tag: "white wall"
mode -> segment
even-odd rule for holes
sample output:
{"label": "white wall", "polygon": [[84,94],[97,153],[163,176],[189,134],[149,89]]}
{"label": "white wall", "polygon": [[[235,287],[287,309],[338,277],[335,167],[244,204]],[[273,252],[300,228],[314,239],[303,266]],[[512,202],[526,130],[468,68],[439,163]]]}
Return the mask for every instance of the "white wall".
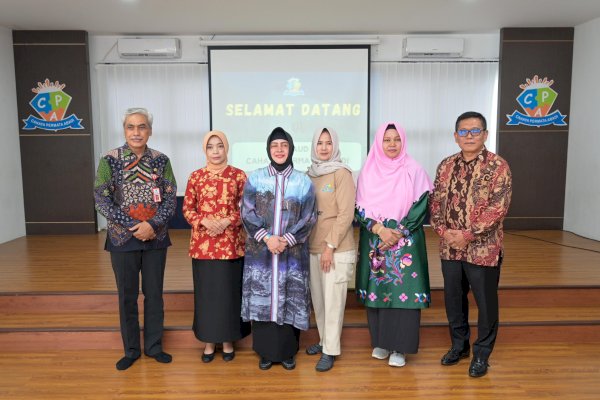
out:
{"label": "white wall", "polygon": [[12,31],[0,26],[0,97],[2,106],[0,108],[0,219],[0,244],[25,235],[24,199],[23,194],[18,130],[16,93],[12,36]]}
{"label": "white wall", "polygon": [[600,93],[600,83],[598,73],[600,69],[600,48],[597,43],[600,36],[600,18],[575,27],[573,65],[572,93],[571,98],[566,190],[564,229],[585,237],[600,240],[600,136],[598,124],[598,97]]}
{"label": "white wall", "polygon": [[[385,35],[371,36],[379,40],[379,44],[372,46],[371,57],[372,62],[389,61],[402,61],[402,47],[403,39],[409,36],[448,37],[459,37],[464,39],[464,51],[462,60],[466,61],[477,60],[499,60],[499,32],[480,34],[414,35]],[[118,54],[117,47],[118,38],[128,36],[106,35],[90,35],[90,65],[93,71],[94,64],[103,63],[178,62],[190,62],[207,63],[208,55],[205,45],[201,45],[201,40],[205,43],[209,42],[210,37],[197,35],[179,36],[163,36],[167,37],[176,37],[180,39],[182,52],[182,58],[175,60],[167,60],[121,59]],[[272,37],[260,36],[221,36],[213,40],[216,46],[219,40],[238,41],[249,40],[258,41],[272,39],[285,41],[290,36],[276,36]],[[327,41],[333,39],[358,39],[359,37],[348,35],[326,36],[307,35],[293,38],[311,39]]]}

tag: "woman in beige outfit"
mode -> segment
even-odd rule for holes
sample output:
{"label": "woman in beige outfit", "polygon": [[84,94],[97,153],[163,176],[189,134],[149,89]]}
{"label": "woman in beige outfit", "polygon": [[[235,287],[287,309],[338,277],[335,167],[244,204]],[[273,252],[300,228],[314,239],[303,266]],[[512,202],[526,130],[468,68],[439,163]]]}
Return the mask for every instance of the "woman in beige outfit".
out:
{"label": "woman in beige outfit", "polygon": [[338,136],[331,128],[321,128],[313,136],[311,155],[312,163],[307,172],[314,186],[317,200],[318,216],[317,222],[311,233],[309,245],[310,257],[310,286],[313,305],[320,339],[319,343],[309,346],[306,350],[307,354],[314,355],[321,353],[321,357],[316,366],[317,371],[324,372],[332,368],[336,356],[341,354],[340,343],[348,284],[353,275],[356,256],[352,224],[355,204],[355,186],[350,168],[341,161]]}

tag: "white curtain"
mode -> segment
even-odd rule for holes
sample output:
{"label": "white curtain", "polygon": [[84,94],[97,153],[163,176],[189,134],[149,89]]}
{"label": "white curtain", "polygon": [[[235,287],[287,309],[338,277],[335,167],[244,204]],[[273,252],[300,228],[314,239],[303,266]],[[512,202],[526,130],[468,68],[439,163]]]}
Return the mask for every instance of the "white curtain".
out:
{"label": "white curtain", "polygon": [[494,62],[423,62],[405,63],[380,62],[371,64],[371,85],[370,132],[372,141],[379,124],[388,121],[397,121],[406,129],[408,152],[414,158],[427,170],[433,180],[437,166],[442,159],[459,151],[453,137],[454,127],[457,116],[466,111],[478,111],[487,118],[489,133],[486,145],[492,152],[496,150],[497,87],[498,64]]}
{"label": "white curtain", "polygon": [[178,195],[184,195],[188,174],[204,165],[204,154],[202,150],[202,137],[209,130],[208,81],[208,68],[206,64],[146,64],[122,65],[97,65],[98,105],[100,116],[99,148],[95,148],[96,164],[101,155],[112,149],[122,145],[124,141],[122,118],[124,111],[131,107],[145,107],[154,115],[153,133],[148,143],[150,147],[165,153],[170,158],[178,185]]}
{"label": "white curtain", "polygon": [[[396,120],[406,128],[409,153],[422,164],[433,179],[437,165],[445,157],[458,151],[452,135],[456,117],[464,111],[472,110],[481,112],[488,120],[489,135],[487,145],[494,152],[496,148],[497,79],[498,65],[494,62],[477,62],[443,63],[437,62],[415,63],[371,62],[370,126],[371,141],[379,124],[389,120]],[[201,149],[202,137],[210,129],[209,112],[208,69],[207,64],[102,64],[96,66],[98,102],[95,111],[100,113],[97,118],[95,158],[96,164],[103,153],[124,143],[122,117],[124,110],[131,107],[146,107],[154,115],[153,134],[148,145],[170,156],[178,185],[178,194],[183,195],[188,176],[194,170],[206,163]],[[105,226],[103,219],[99,218],[99,227]]]}

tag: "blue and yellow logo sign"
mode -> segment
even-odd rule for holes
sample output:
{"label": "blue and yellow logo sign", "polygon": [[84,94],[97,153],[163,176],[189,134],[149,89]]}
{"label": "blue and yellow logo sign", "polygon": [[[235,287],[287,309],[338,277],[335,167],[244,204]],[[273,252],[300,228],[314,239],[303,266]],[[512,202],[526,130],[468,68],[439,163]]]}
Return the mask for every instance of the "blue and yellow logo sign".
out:
{"label": "blue and yellow logo sign", "polygon": [[77,118],[75,114],[65,117],[69,105],[71,101],[72,97],[62,90],[67,86],[58,82],[59,81],[51,82],[46,78],[44,83],[38,82],[38,87],[31,89],[36,94],[29,104],[38,114],[42,118],[38,118],[31,115],[22,122],[26,123],[23,127],[24,130],[30,130],[39,129],[51,131],[55,131],[67,129],[85,129],[81,124],[82,119]]}
{"label": "blue and yellow logo sign", "polygon": [[304,91],[302,88],[302,84],[299,78],[294,77],[287,79],[286,86],[286,90],[284,91],[284,95],[287,96],[302,96],[304,95]]}
{"label": "blue and yellow logo sign", "polygon": [[527,78],[526,83],[518,86],[523,90],[516,100],[525,112],[524,114],[516,110],[511,114],[507,114],[508,121],[506,125],[517,125],[536,126],[538,127],[550,125],[565,126],[567,125],[565,121],[566,115],[561,114],[559,110],[550,113],[551,108],[559,94],[550,87],[554,82],[553,80],[548,80],[545,76],[542,81],[536,74],[532,79]]}

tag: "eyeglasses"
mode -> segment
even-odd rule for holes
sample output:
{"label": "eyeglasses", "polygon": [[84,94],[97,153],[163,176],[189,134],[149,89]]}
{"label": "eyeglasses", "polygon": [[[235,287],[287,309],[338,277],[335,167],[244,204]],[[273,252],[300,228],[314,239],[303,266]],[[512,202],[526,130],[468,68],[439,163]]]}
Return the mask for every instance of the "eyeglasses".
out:
{"label": "eyeglasses", "polygon": [[470,130],[465,129],[461,129],[457,131],[458,136],[462,137],[466,137],[470,132],[473,137],[474,137],[478,136],[487,130],[484,129],[476,128],[474,128]]}

